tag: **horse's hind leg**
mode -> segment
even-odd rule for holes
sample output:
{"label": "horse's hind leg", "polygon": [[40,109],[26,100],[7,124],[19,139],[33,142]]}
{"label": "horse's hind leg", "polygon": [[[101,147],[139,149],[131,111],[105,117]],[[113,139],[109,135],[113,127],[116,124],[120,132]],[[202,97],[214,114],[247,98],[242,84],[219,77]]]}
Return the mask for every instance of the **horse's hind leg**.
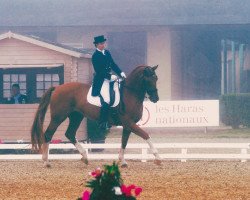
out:
{"label": "horse's hind leg", "polygon": [[123,127],[122,140],[121,148],[119,154],[119,160],[121,163],[121,167],[127,167],[127,163],[124,157],[125,150],[128,142],[129,137],[131,133],[131,131],[124,128]]}
{"label": "horse's hind leg", "polygon": [[55,122],[54,120],[51,120],[49,125],[44,134],[44,141],[45,141],[42,146],[42,159],[44,162],[44,166],[46,167],[50,167],[50,164],[48,160],[49,144],[49,143],[51,140],[56,130],[60,124],[59,122]]}
{"label": "horse's hind leg", "polygon": [[83,120],[83,115],[81,113],[77,112],[74,112],[70,114],[68,118],[69,118],[69,125],[65,134],[65,135],[70,141],[70,142],[74,144],[76,148],[82,156],[82,160],[85,164],[89,164],[88,163],[86,152],[85,150],[77,140],[76,137],[76,132],[80,125],[82,120]]}

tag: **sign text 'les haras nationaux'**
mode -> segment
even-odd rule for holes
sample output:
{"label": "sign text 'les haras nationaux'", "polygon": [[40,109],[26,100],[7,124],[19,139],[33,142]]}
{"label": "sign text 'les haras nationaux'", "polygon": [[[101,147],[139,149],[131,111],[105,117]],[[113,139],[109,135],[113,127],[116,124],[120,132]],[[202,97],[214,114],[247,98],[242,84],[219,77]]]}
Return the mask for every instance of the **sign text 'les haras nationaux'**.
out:
{"label": "sign text 'les haras nationaux'", "polygon": [[215,126],[219,126],[219,100],[191,100],[189,101],[160,101],[155,104],[150,102],[144,102],[143,115],[141,119],[138,124],[141,126],[150,127],[202,127]]}

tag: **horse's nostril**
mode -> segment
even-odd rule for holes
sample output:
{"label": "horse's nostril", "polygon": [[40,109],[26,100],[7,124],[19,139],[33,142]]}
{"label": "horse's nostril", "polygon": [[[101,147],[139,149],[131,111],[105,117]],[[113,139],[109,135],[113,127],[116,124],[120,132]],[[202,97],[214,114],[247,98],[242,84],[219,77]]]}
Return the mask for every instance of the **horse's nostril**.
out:
{"label": "horse's nostril", "polygon": [[154,103],[156,103],[159,99],[159,97],[157,96],[150,96],[150,100]]}
{"label": "horse's nostril", "polygon": [[156,103],[159,99],[158,95],[155,99],[155,101]]}

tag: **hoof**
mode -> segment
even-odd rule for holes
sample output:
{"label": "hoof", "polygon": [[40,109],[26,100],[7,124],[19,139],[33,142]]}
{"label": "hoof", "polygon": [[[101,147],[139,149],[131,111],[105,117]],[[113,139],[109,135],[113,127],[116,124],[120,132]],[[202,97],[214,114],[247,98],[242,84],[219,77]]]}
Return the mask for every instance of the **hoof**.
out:
{"label": "hoof", "polygon": [[122,164],[121,165],[121,168],[127,168],[128,166],[128,165],[126,161],[119,157],[118,159],[118,163]]}
{"label": "hoof", "polygon": [[43,166],[45,167],[43,168],[51,168],[51,164],[48,162],[44,162]]}
{"label": "hoof", "polygon": [[83,157],[82,156],[81,160],[84,164],[88,165],[88,159]]}
{"label": "hoof", "polygon": [[121,168],[128,168],[128,164],[126,163],[122,163],[121,166]]}
{"label": "hoof", "polygon": [[123,164],[122,163],[121,168],[128,168],[128,164]]}
{"label": "hoof", "polygon": [[42,156],[42,159],[44,163],[47,162],[48,158],[49,157],[46,157]]}
{"label": "hoof", "polygon": [[158,159],[155,159],[154,161],[154,165],[155,164],[160,166],[162,163],[162,161]]}

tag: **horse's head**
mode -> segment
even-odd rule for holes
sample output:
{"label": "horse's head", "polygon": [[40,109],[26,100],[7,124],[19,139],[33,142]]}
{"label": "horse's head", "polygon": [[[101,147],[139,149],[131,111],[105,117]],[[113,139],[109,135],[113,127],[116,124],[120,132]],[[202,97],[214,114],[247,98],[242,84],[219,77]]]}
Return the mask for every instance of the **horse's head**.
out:
{"label": "horse's head", "polygon": [[145,67],[144,70],[143,74],[144,78],[144,85],[146,93],[149,95],[149,99],[154,103],[156,103],[159,99],[158,92],[157,88],[156,83],[158,79],[157,74],[156,76],[155,70],[157,69],[158,65],[157,66],[151,67]]}

